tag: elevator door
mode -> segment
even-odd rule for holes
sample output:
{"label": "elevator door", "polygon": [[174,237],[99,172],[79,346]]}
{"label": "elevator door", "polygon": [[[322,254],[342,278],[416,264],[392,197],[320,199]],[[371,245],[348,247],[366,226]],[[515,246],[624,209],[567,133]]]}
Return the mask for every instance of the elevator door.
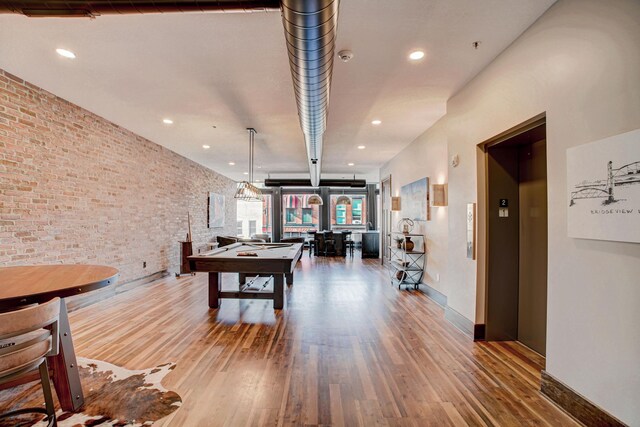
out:
{"label": "elevator door", "polygon": [[519,271],[518,340],[544,356],[546,351],[547,285],[547,190],[546,167],[546,146],[545,139],[528,145],[519,146]]}
{"label": "elevator door", "polygon": [[545,126],[541,126],[487,148],[487,204],[488,208],[487,229],[488,244],[486,326],[486,339],[492,341],[517,340],[543,355],[546,351],[547,285],[547,191]]}

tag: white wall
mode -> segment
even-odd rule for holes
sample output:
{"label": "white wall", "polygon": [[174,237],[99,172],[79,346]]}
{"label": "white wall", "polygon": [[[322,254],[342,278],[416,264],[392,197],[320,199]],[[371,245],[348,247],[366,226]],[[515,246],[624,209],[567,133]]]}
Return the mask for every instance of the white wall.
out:
{"label": "white wall", "polygon": [[[478,192],[477,144],[545,111],[547,120],[549,240],[547,371],[597,405],[629,424],[640,426],[640,244],[570,239],[567,235],[566,149],[570,147],[640,128],[640,0],[560,0],[481,73],[448,102],[446,120],[446,137],[449,155],[459,154],[461,162],[457,168],[449,168],[448,269],[445,289],[450,307],[477,323],[483,323],[484,312],[475,308],[484,305],[483,282],[478,279],[478,262],[467,260],[465,250],[465,204],[484,196]],[[414,157],[413,163],[406,168],[420,167],[422,159]],[[396,167],[393,172],[394,186],[405,184],[396,178]]]}
{"label": "white wall", "polygon": [[[392,196],[400,196],[400,188],[404,185],[425,177],[430,177],[430,184],[447,183],[447,144],[445,122],[442,118],[390,161],[381,168],[380,176],[385,177],[392,174]],[[417,222],[413,232],[425,235],[427,240],[427,255],[425,273],[422,281],[442,293],[446,295],[447,279],[448,207],[431,207],[431,221]],[[402,217],[402,212],[392,212],[392,225],[395,229],[397,223]]]}

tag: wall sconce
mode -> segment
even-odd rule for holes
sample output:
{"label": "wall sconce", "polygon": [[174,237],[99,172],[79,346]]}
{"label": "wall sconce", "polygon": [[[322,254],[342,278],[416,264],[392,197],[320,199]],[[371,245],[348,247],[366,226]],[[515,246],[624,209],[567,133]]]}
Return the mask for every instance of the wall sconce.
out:
{"label": "wall sconce", "polygon": [[392,197],[391,200],[391,211],[400,211],[401,209],[401,198],[399,197]]}
{"label": "wall sconce", "polygon": [[448,205],[448,184],[433,184],[433,206],[438,207],[443,207]]}

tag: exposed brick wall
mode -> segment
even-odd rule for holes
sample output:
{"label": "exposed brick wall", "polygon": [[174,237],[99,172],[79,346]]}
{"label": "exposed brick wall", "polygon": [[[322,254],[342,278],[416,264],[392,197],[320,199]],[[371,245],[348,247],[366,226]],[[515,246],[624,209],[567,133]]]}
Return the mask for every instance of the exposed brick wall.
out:
{"label": "exposed brick wall", "polygon": [[[194,250],[202,248],[217,234],[235,234],[236,221],[235,182],[227,178],[0,69],[0,266],[51,263],[90,263],[110,265],[121,269],[120,284],[163,270],[177,271],[179,264],[179,242],[187,235],[187,211],[191,213]],[[226,195],[226,223],[223,229],[207,229],[207,194],[211,191]]]}

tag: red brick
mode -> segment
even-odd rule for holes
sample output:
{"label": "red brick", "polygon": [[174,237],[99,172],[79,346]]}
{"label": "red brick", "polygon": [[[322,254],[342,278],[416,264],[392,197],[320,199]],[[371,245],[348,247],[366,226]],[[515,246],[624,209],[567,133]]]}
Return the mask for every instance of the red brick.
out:
{"label": "red brick", "polygon": [[[227,178],[60,98],[5,72],[0,69],[0,80],[5,86],[0,88],[1,116],[7,123],[0,123],[0,243],[0,265],[13,265],[62,262],[67,263],[94,263],[112,265],[121,271],[120,282],[130,281],[163,270],[177,271],[179,263],[179,242],[187,233],[187,211],[190,212],[195,250],[201,248],[217,234],[235,234],[235,182]],[[208,191],[226,194],[226,227],[214,230],[206,228]],[[142,268],[142,261],[147,261],[147,269]]]}

